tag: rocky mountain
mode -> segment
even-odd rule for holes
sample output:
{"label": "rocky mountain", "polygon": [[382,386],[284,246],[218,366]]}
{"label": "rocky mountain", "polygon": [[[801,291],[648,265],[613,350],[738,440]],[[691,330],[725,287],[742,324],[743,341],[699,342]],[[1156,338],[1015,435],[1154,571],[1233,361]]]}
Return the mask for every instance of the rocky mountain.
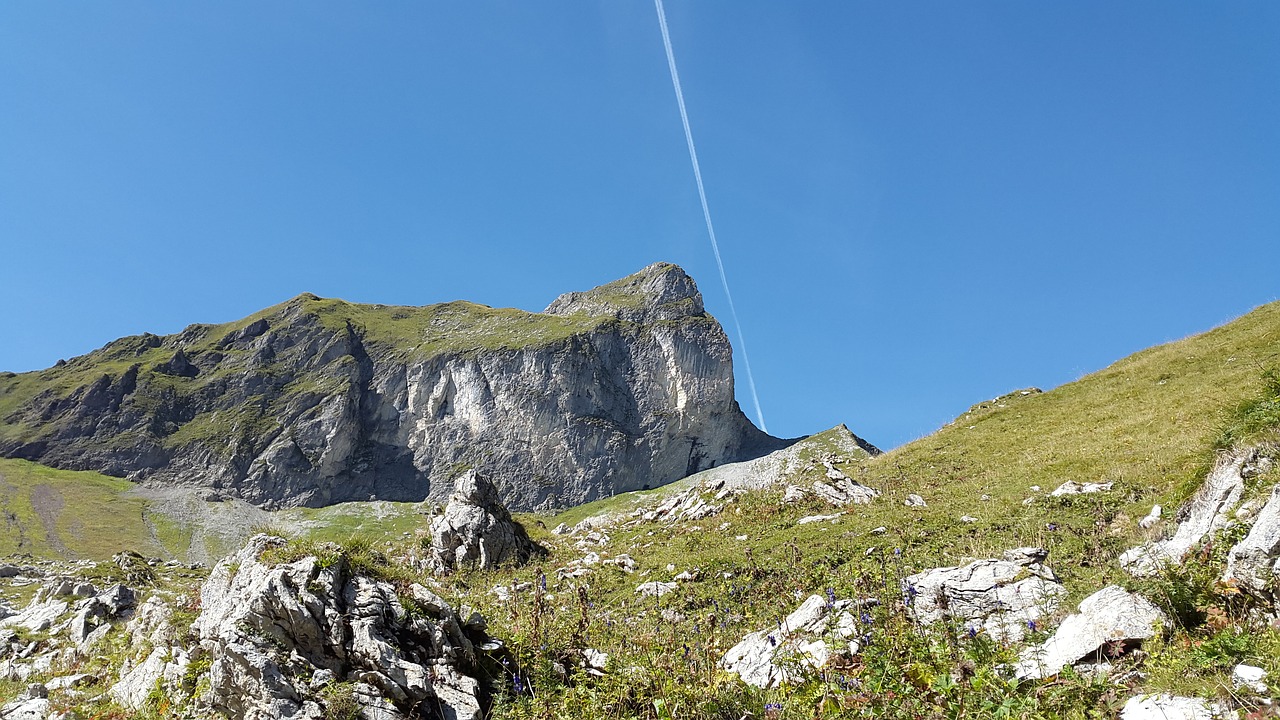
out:
{"label": "rocky mountain", "polygon": [[[458,472],[447,508],[383,501],[256,512],[259,527],[301,516],[281,537],[247,537],[211,569],[164,549],[197,541],[156,499],[182,490],[151,491],[148,499],[121,480],[0,458],[0,548],[15,548],[0,563],[0,720],[68,720],[72,718],[480,718],[822,718],[1248,720],[1277,717],[1280,640],[1280,303],[1271,303],[1211,332],[1146,350],[1057,389],[1013,391],[975,405],[935,433],[882,455],[841,425],[752,460],[721,464],[655,490],[620,494],[551,514],[508,513],[482,472]],[[150,533],[157,543],[150,559],[106,549],[136,546]],[[194,500],[196,515],[245,504]]]}
{"label": "rocky mountain", "polygon": [[755,428],[735,403],[730,345],[720,325],[705,310],[696,284],[679,266],[660,263],[591,291],[561,295],[540,314],[460,302],[417,307],[362,305],[305,294],[234,323],[190,326],[178,334],[130,336],[44,371],[0,374],[0,455],[65,469],[90,470],[153,484],[203,487],[265,507],[318,506],[348,500],[445,500],[459,471],[473,466],[494,478],[504,503],[516,510],[573,505],[624,491],[655,487],[723,463],[757,457],[787,445]]}

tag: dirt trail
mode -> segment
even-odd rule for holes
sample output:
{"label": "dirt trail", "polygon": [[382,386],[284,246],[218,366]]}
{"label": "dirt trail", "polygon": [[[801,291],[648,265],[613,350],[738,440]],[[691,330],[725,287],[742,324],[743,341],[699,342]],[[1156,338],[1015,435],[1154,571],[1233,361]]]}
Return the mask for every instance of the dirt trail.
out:
{"label": "dirt trail", "polygon": [[57,526],[57,521],[64,504],[61,494],[52,486],[45,484],[39,484],[32,488],[30,498],[33,509],[39,518],[44,529],[50,549],[63,558],[72,558],[77,557],[63,542],[58,533]]}

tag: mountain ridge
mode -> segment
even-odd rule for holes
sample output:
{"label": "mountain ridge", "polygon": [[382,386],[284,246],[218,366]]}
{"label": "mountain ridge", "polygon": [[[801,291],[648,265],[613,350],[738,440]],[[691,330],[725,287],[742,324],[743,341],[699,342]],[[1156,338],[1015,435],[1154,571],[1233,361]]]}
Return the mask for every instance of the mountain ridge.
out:
{"label": "mountain ridge", "polygon": [[733,399],[731,349],[721,327],[705,310],[695,282],[676,265],[657,263],[623,279],[584,292],[561,295],[542,314],[459,301],[423,306],[362,305],[305,293],[237,321],[216,325],[195,324],[167,337],[148,334],[127,337],[46,370],[0,376],[0,455],[150,482],[202,486],[267,507],[325,504],[374,496],[398,500],[443,499],[450,475],[466,465],[480,467],[499,479],[507,503],[518,509],[569,505],[620,491],[660,485],[721,462],[744,459],[786,444],[754,428]]}

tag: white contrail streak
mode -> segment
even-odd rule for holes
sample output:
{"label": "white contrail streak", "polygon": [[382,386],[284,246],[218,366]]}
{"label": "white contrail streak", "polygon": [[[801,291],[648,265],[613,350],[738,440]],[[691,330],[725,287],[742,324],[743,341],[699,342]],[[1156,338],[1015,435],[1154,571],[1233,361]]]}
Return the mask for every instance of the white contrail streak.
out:
{"label": "white contrail streak", "polygon": [[692,134],[680,83],[664,10],[662,0],[654,0],[658,16],[670,72],[686,138],[704,218],[723,288],[727,298],[732,319],[738,338],[738,346],[741,351],[750,390],[760,428],[766,432],[767,430],[749,361],[744,336],[740,325],[727,279],[709,209]]}

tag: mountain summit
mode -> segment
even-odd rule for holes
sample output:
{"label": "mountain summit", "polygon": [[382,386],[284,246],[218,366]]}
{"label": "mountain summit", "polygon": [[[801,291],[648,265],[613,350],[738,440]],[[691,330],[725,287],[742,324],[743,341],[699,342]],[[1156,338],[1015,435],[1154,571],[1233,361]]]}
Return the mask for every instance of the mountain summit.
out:
{"label": "mountain summit", "polygon": [[0,454],[62,468],[92,470],[158,485],[202,486],[267,507],[326,504],[355,499],[443,500],[460,470],[476,467],[497,480],[504,502],[516,509],[573,505],[618,492],[660,485],[726,462],[749,459],[786,445],[753,426],[734,401],[730,344],[719,324],[706,312],[694,281],[676,265],[660,263],[590,291],[563,294],[539,314],[460,301],[419,307],[356,304],[304,294],[231,324],[190,326],[178,334],[130,336],[43,371],[0,375]]}

